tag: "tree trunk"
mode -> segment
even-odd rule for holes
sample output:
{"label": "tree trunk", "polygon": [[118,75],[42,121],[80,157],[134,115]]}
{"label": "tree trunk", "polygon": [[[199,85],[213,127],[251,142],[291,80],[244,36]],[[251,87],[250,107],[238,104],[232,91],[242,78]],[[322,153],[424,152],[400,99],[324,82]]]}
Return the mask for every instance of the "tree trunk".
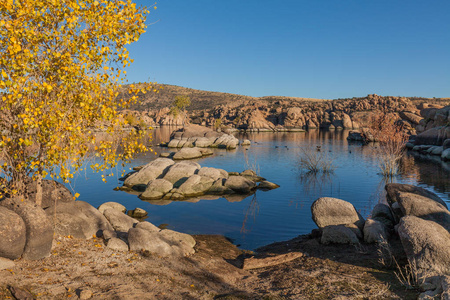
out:
{"label": "tree trunk", "polygon": [[40,174],[38,174],[36,180],[36,197],[35,201],[36,205],[40,206],[41,208],[42,204],[43,193],[42,184],[42,175]]}

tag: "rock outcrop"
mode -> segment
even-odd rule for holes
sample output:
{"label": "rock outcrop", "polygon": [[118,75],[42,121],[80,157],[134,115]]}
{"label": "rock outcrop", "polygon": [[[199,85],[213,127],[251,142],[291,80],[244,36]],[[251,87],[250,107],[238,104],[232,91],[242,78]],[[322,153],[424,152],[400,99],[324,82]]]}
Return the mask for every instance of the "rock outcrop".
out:
{"label": "rock outcrop", "polygon": [[[279,185],[269,182],[252,171],[248,170],[231,175],[223,169],[219,169],[207,167],[202,167],[197,163],[190,161],[186,161],[174,162],[167,158],[159,158],[142,167],[139,171],[125,177],[124,185],[120,189],[126,191],[131,189],[135,191],[141,191],[139,198],[146,200],[182,200],[197,196],[212,195],[248,194],[259,188],[263,190],[277,189]],[[167,166],[165,169],[160,166]],[[140,172],[145,173],[140,176]],[[257,182],[261,182],[257,187]]]}

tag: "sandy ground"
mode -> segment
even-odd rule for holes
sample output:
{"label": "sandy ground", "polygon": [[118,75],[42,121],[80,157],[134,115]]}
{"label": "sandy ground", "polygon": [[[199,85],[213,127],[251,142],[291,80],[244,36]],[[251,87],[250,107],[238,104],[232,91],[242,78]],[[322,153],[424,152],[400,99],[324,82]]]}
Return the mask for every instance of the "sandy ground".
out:
{"label": "sandy ground", "polygon": [[302,236],[287,242],[276,243],[259,249],[257,257],[275,256],[289,252],[303,253],[302,257],[274,266],[248,270],[242,270],[243,259],[254,255],[250,252],[238,249],[223,237],[199,235],[194,236],[197,242],[195,254],[184,258],[160,258],[147,253],[117,252],[106,249],[102,239],[81,240],[64,237],[55,240],[51,256],[38,261],[17,260],[14,269],[0,271],[0,299],[14,299],[11,289],[22,295],[22,299],[26,299],[26,294],[32,299],[213,299],[417,299],[418,291],[407,290],[399,284],[392,270],[384,269],[378,261],[376,246],[370,245],[355,246],[319,245],[317,238]]}

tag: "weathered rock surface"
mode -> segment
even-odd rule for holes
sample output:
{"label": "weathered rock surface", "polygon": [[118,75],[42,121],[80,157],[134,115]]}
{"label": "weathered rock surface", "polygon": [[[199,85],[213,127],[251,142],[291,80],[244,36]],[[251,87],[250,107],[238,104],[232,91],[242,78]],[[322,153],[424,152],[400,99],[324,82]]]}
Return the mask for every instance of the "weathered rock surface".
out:
{"label": "weathered rock surface", "polygon": [[[16,213],[4,207],[0,206],[0,258],[16,259],[20,257],[24,251],[26,240],[26,227],[24,222],[22,218]],[[1,266],[1,259],[0,262],[0,269],[2,269]]]}
{"label": "weathered rock surface", "polygon": [[[56,235],[66,236],[70,235],[76,238],[88,239],[100,235],[103,230],[113,230],[111,225],[101,212],[88,203],[83,201],[75,201],[71,203],[63,203],[47,208],[45,212],[52,220],[54,224],[54,230]],[[109,208],[108,210],[117,210]],[[118,211],[116,212],[120,213],[122,212]]]}
{"label": "weathered rock surface", "polygon": [[199,164],[197,163],[187,161],[183,161],[173,165],[173,166],[169,168],[167,172],[164,176],[163,179],[164,179],[170,182],[175,186],[173,187],[178,187],[191,176],[193,175],[201,168]]}
{"label": "weathered rock surface", "polygon": [[427,197],[436,201],[442,205],[447,208],[447,204],[439,197],[435,194],[423,188],[407,184],[389,183],[391,184],[386,184],[385,189],[387,193],[386,198],[391,207],[393,203],[398,201],[398,192],[404,192],[417,194],[422,196]]}
{"label": "weathered rock surface", "polygon": [[3,257],[0,256],[0,270],[8,269],[12,269],[15,265],[14,261],[11,260],[7,258]]}
{"label": "weathered rock surface", "polygon": [[103,213],[105,210],[110,208],[113,209],[117,210],[123,213],[127,212],[126,211],[126,207],[119,203],[115,202],[105,202],[98,207],[98,211],[101,213]]}
{"label": "weathered rock surface", "polygon": [[313,221],[316,223],[319,228],[323,228],[327,226],[334,225],[340,225],[353,224],[357,225],[361,230],[364,225],[364,220],[360,214],[356,210],[354,206],[350,203],[346,201],[340,199],[328,197],[323,197],[318,199],[312,204],[311,209]]}
{"label": "weathered rock surface", "polygon": [[156,179],[163,174],[175,163],[173,160],[166,158],[157,158],[145,166],[137,172],[133,174],[126,178],[123,185],[128,187],[133,188],[139,187],[139,184],[145,188],[149,181]]}
{"label": "weathered rock surface", "polygon": [[326,226],[322,229],[321,244],[328,244],[332,243],[339,244],[355,244],[359,243],[358,238],[354,231],[347,227],[343,225],[332,225],[330,226]]}
{"label": "weathered rock surface", "polygon": [[232,149],[236,148],[239,143],[239,140],[233,136],[225,133],[220,133],[206,127],[198,125],[190,125],[182,128],[172,133],[171,139],[167,145],[169,148],[196,147],[202,148],[209,147],[217,147],[221,148]]}
{"label": "weathered rock surface", "polygon": [[[43,179],[42,182],[42,202],[41,207],[44,209],[53,205],[56,203],[69,202],[73,202],[75,200],[70,190],[61,183],[53,180],[47,180]],[[37,182],[30,179],[27,184],[26,189],[27,189],[27,193],[26,197],[34,203],[35,201],[37,186],[36,188]]]}
{"label": "weathered rock surface", "polygon": [[0,200],[0,205],[14,212],[23,219],[26,229],[26,241],[22,258],[31,260],[40,259],[49,255],[51,250],[53,237],[53,231],[52,224],[43,209],[27,201],[23,201],[23,202],[16,198],[7,198],[1,201]]}
{"label": "weathered rock surface", "polygon": [[384,224],[381,222],[377,220],[371,219],[370,218],[366,220],[363,231],[364,241],[367,243],[373,243],[382,241],[386,241],[389,239],[389,235]]}
{"label": "weathered rock surface", "polygon": [[450,232],[435,222],[412,216],[407,216],[402,218],[399,224],[398,233],[407,256],[410,261],[414,261],[419,269],[433,273],[444,274],[450,274]]}
{"label": "weathered rock surface", "polygon": [[147,186],[145,190],[142,194],[140,194],[139,198],[146,200],[160,199],[166,194],[173,188],[173,184],[170,182],[164,179],[156,179],[148,182]]}
{"label": "weathered rock surface", "polygon": [[413,216],[421,218],[426,220],[433,221],[438,224],[439,224],[449,231],[450,231],[450,213],[447,208],[440,203],[429,198],[417,194],[402,192],[400,192],[396,195],[398,196],[397,201],[404,216]]}
{"label": "weathered rock surface", "polygon": [[129,249],[127,243],[120,239],[115,237],[111,237],[113,238],[108,239],[107,244],[107,248],[116,251],[128,251]]}
{"label": "weathered rock surface", "polygon": [[252,191],[252,190],[256,188],[256,183],[242,176],[230,176],[225,182],[225,187],[229,188],[230,189],[237,193],[248,193]]}
{"label": "weathered rock surface", "polygon": [[204,194],[210,189],[214,182],[215,181],[211,177],[194,174],[187,179],[177,190],[177,192],[182,194],[186,197],[190,197]]}
{"label": "weathered rock surface", "polygon": [[[249,193],[258,188],[266,190],[273,189],[279,187],[277,184],[266,181],[251,170],[246,170],[240,173],[234,172],[228,173],[226,170],[207,167],[202,167],[197,163],[190,161],[182,161],[170,165],[163,173],[159,174],[153,173],[153,175],[159,179],[150,180],[147,184],[144,190],[139,196],[142,200],[157,200],[161,199],[172,200],[184,200],[187,198],[204,195],[225,195],[233,193]],[[144,167],[132,175],[136,177],[141,172],[147,172],[149,169]],[[132,190],[137,190],[136,186],[131,186]],[[129,188],[120,188],[128,192]],[[261,182],[257,187],[256,182]]]}
{"label": "weathered rock surface", "polygon": [[199,158],[203,156],[201,152],[200,152],[198,148],[183,148],[177,152],[173,155],[173,160],[183,160]]}
{"label": "weathered rock surface", "polygon": [[278,186],[280,185],[267,181],[262,181],[258,183],[258,188],[264,190],[270,190],[275,189],[281,186]]}
{"label": "weathered rock surface", "polygon": [[138,221],[137,220],[121,212],[114,209],[106,209],[103,213],[106,218],[109,222],[115,231],[122,232],[128,232],[131,227],[132,229],[136,223],[137,225]]}
{"label": "weathered rock surface", "polygon": [[137,208],[128,211],[127,214],[128,215],[133,218],[137,218],[140,219],[146,217],[148,214],[148,212],[141,208],[137,207]]}

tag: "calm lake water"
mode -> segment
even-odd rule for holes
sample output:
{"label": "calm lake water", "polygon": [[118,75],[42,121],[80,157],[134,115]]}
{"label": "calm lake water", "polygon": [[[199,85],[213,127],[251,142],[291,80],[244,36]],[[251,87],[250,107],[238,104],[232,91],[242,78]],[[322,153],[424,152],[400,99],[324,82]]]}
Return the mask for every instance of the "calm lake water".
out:
{"label": "calm lake water", "polygon": [[[384,199],[384,188],[385,182],[379,173],[375,146],[347,142],[348,131],[323,131],[316,130],[302,133],[253,133],[236,135],[240,140],[247,138],[253,142],[248,148],[240,147],[235,150],[214,149],[214,155],[209,157],[196,160],[200,165],[240,172],[251,167],[258,170],[259,174],[272,182],[279,184],[280,188],[270,191],[257,191],[254,195],[212,199],[194,199],[186,201],[142,201],[137,196],[120,191],[113,191],[114,187],[121,185],[118,179],[120,172],[114,172],[114,176],[110,176],[107,183],[101,182],[101,174],[93,173],[83,173],[78,175],[72,184],[72,188],[81,195],[79,200],[87,201],[96,207],[105,202],[114,201],[123,204],[127,209],[142,208],[149,212],[148,220],[156,225],[167,224],[167,228],[191,234],[218,234],[225,235],[241,248],[252,249],[277,241],[287,240],[309,232],[316,227],[311,218],[310,205],[319,197],[335,197],[351,202],[364,217],[368,216],[373,206]],[[450,165],[437,160],[409,154],[403,161],[400,175],[393,179],[394,182],[415,184],[433,191],[450,204]],[[298,158],[302,148],[321,146],[321,151],[332,159],[335,170],[331,175],[307,176],[299,167]],[[155,158],[162,152],[170,152],[168,148],[153,147],[157,154],[150,153],[137,157],[127,168],[146,164]],[[154,146],[161,141],[167,141],[174,128],[165,127],[154,130],[152,142]]]}

